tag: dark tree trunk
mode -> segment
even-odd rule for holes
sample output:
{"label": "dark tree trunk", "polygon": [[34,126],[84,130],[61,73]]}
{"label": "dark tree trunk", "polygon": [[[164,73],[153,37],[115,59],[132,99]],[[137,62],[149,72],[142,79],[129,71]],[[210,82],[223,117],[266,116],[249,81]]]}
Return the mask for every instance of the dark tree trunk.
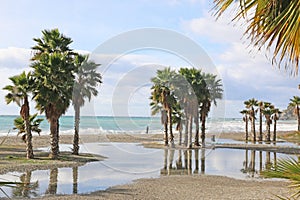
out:
{"label": "dark tree trunk", "polygon": [[299,111],[300,113],[299,108],[297,105],[296,109],[298,124],[298,131],[300,131],[300,115]]}
{"label": "dark tree trunk", "polygon": [[200,114],[202,115],[201,118],[201,139],[202,147],[205,147],[205,131],[206,127],[205,129],[206,119],[206,114],[204,113]]}
{"label": "dark tree trunk", "polygon": [[251,126],[253,137],[253,141],[255,142],[256,141],[256,137],[255,124],[255,113],[254,108],[252,108],[251,119]]}
{"label": "dark tree trunk", "polygon": [[196,130],[195,131],[195,143],[194,141],[195,146],[200,146],[199,141],[199,112],[197,112],[195,118],[195,126]]}
{"label": "dark tree trunk", "polygon": [[165,146],[169,145],[168,144],[168,119],[167,114],[165,110],[162,110],[161,113],[161,122],[164,126],[164,138]]}
{"label": "dark tree trunk", "polygon": [[184,141],[184,145],[187,146],[188,144],[188,131],[189,127],[188,129],[189,122],[188,113],[186,110],[185,115],[185,119],[186,117],[185,122],[185,130]]}
{"label": "dark tree trunk", "polygon": [[172,110],[170,107],[168,110],[168,120],[169,128],[170,140],[171,144],[174,144],[174,139],[172,121]]}
{"label": "dark tree trunk", "polygon": [[30,117],[29,103],[27,97],[25,97],[24,100],[24,104],[21,109],[21,113],[20,113],[22,117],[25,122],[26,138],[26,155],[27,159],[31,159],[34,158],[33,150],[32,139],[32,135],[31,130],[29,117]]}
{"label": "dark tree trunk", "polygon": [[188,139],[188,143],[187,148],[192,148],[192,133],[193,121],[193,117],[190,113],[189,118],[189,130]]}
{"label": "dark tree trunk", "polygon": [[270,142],[270,135],[271,137],[270,130],[270,125],[271,123],[269,119],[267,119],[266,131],[267,131],[266,141],[269,142]]}
{"label": "dark tree trunk", "polygon": [[263,115],[262,117],[262,111],[260,107],[259,120],[259,141],[262,141],[263,137],[262,126],[262,119]]}
{"label": "dark tree trunk", "polygon": [[49,157],[52,159],[56,159],[58,158],[59,150],[59,142],[58,125],[58,119],[56,118],[51,118],[50,121],[50,139],[51,151]]}
{"label": "dark tree trunk", "polygon": [[75,108],[75,125],[74,130],[73,147],[73,153],[74,155],[78,155],[79,153],[79,131],[80,115],[80,107],[76,105]]}
{"label": "dark tree trunk", "polygon": [[277,132],[277,120],[275,118],[277,117],[275,116],[274,120],[274,124],[273,137],[273,142],[276,142]]}
{"label": "dark tree trunk", "polygon": [[245,135],[246,141],[247,142],[249,138],[248,125],[248,117],[246,114],[245,119],[245,129],[246,137]]}

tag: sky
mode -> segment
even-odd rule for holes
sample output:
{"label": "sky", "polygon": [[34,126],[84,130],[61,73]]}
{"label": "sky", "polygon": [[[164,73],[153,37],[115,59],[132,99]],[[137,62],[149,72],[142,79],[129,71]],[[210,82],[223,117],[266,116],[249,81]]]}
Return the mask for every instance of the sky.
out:
{"label": "sky", "polygon": [[[260,51],[253,49],[247,37],[242,35],[246,27],[244,22],[232,22],[233,15],[229,12],[217,20],[212,9],[213,5],[213,0],[135,0],[123,1],[119,0],[105,1],[91,0],[55,1],[45,1],[29,0],[25,1],[7,0],[1,0],[0,19],[0,88],[10,84],[9,77],[19,74],[23,71],[30,71],[31,47],[35,44],[33,38],[41,37],[41,30],[57,28],[65,35],[72,38],[71,48],[81,53],[88,53],[95,62],[101,64],[99,70],[103,77],[103,83],[99,89],[99,95],[83,108],[83,115],[120,116],[150,116],[149,100],[151,83],[150,78],[154,76],[157,69],[161,69],[168,66],[175,70],[181,67],[194,67],[217,74],[222,81],[224,88],[224,95],[223,100],[218,102],[219,106],[213,109],[212,115],[220,117],[242,117],[238,112],[244,108],[244,101],[254,97],[259,100],[272,102],[276,107],[283,109],[287,107],[290,98],[299,94],[298,85],[298,77],[291,77],[289,73],[272,66],[269,53],[264,48]],[[4,97],[7,91],[0,90],[0,115],[14,115],[20,111],[16,104],[6,105]],[[74,110],[70,107],[66,115],[73,115]],[[35,112],[33,101],[31,112]]]}

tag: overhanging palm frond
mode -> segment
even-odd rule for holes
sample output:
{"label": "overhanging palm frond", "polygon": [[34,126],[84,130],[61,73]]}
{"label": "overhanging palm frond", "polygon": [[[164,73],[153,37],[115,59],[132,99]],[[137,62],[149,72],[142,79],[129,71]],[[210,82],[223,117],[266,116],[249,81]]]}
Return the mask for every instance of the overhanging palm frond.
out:
{"label": "overhanging palm frond", "polygon": [[[273,55],[273,64],[277,64],[280,68],[282,66],[286,69],[290,70],[293,74],[298,74],[299,61],[300,55],[300,4],[300,0],[275,0],[271,1],[259,0],[242,0],[238,1],[230,0],[214,0],[216,13],[217,16],[222,15],[224,11],[229,9],[232,6],[238,6],[238,10],[235,15],[234,20],[247,16],[250,12],[254,11],[254,13],[249,20],[249,24],[245,34],[249,35],[254,46],[262,47],[264,44],[269,49],[274,46]],[[277,63],[276,60],[280,61]]]}
{"label": "overhanging palm frond", "polygon": [[265,177],[272,178],[281,178],[288,179],[292,182],[290,186],[295,189],[296,189],[296,192],[291,197],[300,198],[300,162],[293,158],[286,158],[288,159],[284,159],[277,161],[277,165],[269,170],[263,172],[263,174]]}

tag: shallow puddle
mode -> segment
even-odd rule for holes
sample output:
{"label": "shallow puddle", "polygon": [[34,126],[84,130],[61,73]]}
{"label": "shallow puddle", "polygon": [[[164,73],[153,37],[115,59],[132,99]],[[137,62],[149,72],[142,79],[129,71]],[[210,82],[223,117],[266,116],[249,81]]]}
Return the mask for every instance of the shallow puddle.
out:
{"label": "shallow puddle", "polygon": [[[217,149],[213,150],[209,149],[184,150],[164,149],[152,149],[146,148],[134,143],[90,143],[81,146],[81,151],[90,153],[99,154],[108,158],[103,161],[88,163],[84,166],[69,168],[54,168],[50,170],[38,170],[19,172],[12,172],[0,176],[0,181],[15,181],[25,183],[11,187],[1,187],[0,197],[5,197],[4,191],[9,196],[13,198],[20,197],[36,197],[51,194],[80,194],[89,193],[99,190],[104,190],[111,186],[129,183],[136,179],[145,178],[153,178],[161,176],[201,174],[218,175],[226,176],[241,179],[246,179],[259,178],[259,173],[273,165],[276,165],[277,159],[289,157],[291,155],[269,152],[248,150],[226,149]],[[61,145],[61,151],[70,149],[71,145]]]}

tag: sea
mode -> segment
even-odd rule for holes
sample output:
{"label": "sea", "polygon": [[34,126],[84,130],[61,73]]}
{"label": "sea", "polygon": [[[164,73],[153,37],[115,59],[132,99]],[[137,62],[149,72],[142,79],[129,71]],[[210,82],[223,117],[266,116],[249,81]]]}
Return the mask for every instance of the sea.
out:
{"label": "sea", "polygon": [[[116,134],[120,133],[133,134],[152,134],[163,133],[163,127],[160,120],[160,117],[125,117],[103,116],[81,116],[80,121],[80,134]],[[208,119],[206,127],[208,133],[218,134],[223,132],[238,133],[244,132],[245,128],[245,124],[242,119],[238,118],[224,118],[220,119]],[[17,135],[17,130],[14,130],[13,120],[19,116],[9,115],[2,115],[0,118],[0,136],[13,135]],[[74,116],[62,116],[60,119],[60,134],[67,135],[74,133]],[[277,131],[293,131],[297,130],[297,120],[279,120],[277,123]],[[38,118],[44,119],[40,127],[42,130],[41,135],[45,135],[49,134],[49,124],[45,117],[46,116],[38,116]],[[273,126],[271,124],[271,131],[273,130]],[[265,122],[262,127],[265,129]],[[174,125],[174,133],[176,131]],[[250,129],[250,122],[249,124],[249,131]]]}

